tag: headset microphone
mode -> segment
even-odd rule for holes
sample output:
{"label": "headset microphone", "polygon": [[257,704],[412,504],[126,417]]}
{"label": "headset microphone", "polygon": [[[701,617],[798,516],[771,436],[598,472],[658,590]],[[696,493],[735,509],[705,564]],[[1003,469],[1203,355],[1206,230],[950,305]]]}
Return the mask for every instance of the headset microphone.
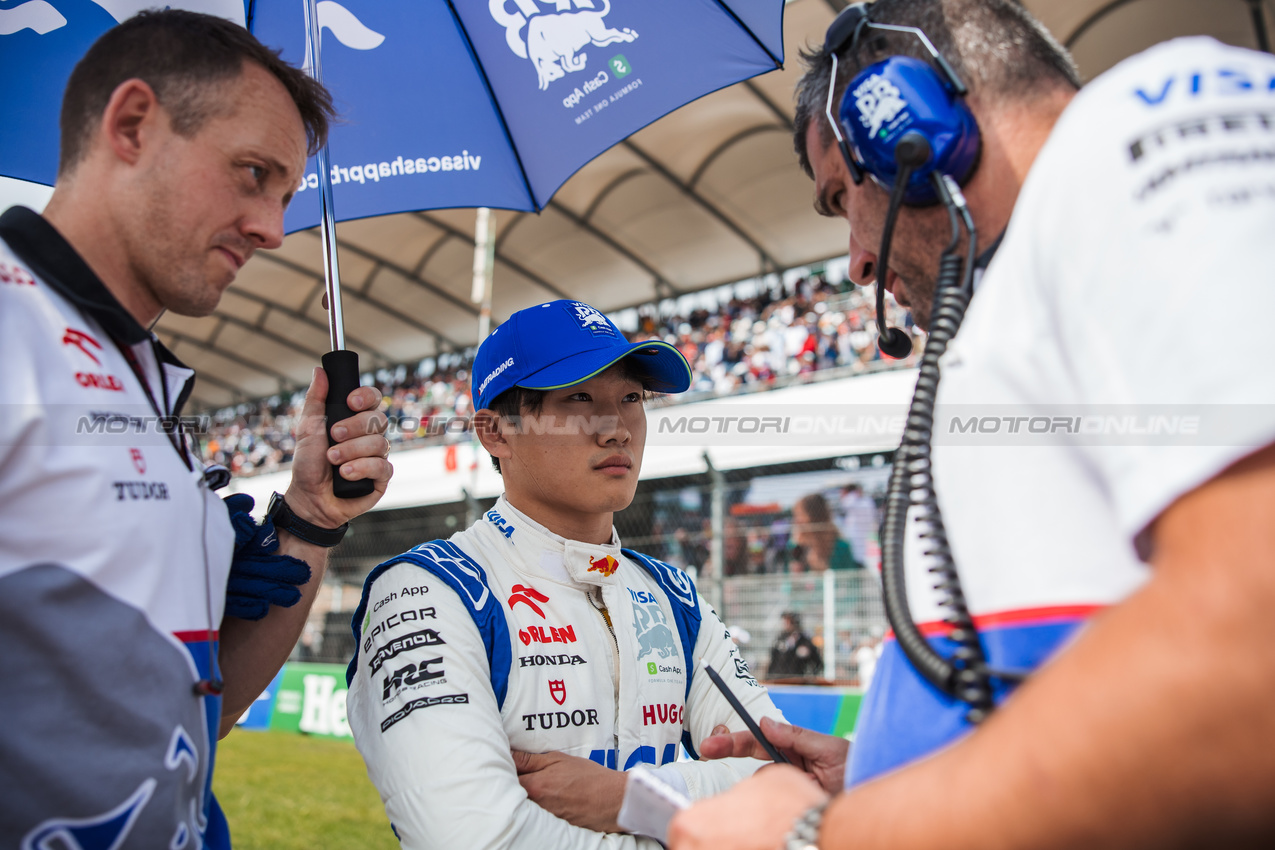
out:
{"label": "headset microphone", "polygon": [[879,333],[877,345],[882,354],[893,359],[903,359],[912,353],[913,345],[911,338],[900,328],[886,326],[886,319],[884,294],[893,229],[909,185],[909,179],[913,172],[923,167],[931,157],[931,147],[925,137],[917,132],[908,132],[901,137],[894,148],[894,156],[897,169],[883,232],[881,248],[878,254],[876,292],[876,317]]}

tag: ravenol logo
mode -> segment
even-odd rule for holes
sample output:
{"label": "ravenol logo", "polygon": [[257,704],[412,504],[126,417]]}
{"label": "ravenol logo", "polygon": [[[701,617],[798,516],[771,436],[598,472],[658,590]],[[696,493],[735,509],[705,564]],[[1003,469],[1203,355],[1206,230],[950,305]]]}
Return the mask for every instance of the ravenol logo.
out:
{"label": "ravenol logo", "polygon": [[595,308],[582,302],[575,301],[563,306],[568,313],[575,319],[582,329],[588,330],[595,336],[605,335],[610,336],[617,336],[617,332],[607,318]]}
{"label": "ravenol logo", "polygon": [[[616,29],[608,26],[604,20],[611,10],[610,0],[601,0],[601,9],[594,0],[489,0],[489,9],[496,23],[505,28],[507,44],[516,56],[530,60],[536,69],[540,90],[546,90],[551,82],[565,77],[568,72],[582,71],[586,68],[587,53],[582,51],[587,45],[602,46],[636,40],[638,33],[629,28]],[[554,12],[541,12],[542,6],[554,5]],[[512,1],[515,11],[507,9]]]}
{"label": "ravenol logo", "polygon": [[900,90],[886,78],[878,74],[871,74],[853,93],[860,122],[869,132],[869,136],[875,136],[880,132],[884,124],[892,120],[909,105],[902,97]]}

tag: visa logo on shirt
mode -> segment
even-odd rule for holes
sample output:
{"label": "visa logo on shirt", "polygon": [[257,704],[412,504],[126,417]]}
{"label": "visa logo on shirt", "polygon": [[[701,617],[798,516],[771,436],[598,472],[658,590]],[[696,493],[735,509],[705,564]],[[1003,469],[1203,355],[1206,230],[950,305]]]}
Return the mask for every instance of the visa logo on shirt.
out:
{"label": "visa logo on shirt", "polygon": [[1254,77],[1243,70],[1231,68],[1219,68],[1211,71],[1197,70],[1181,74],[1174,74],[1160,84],[1135,89],[1134,93],[1144,104],[1155,107],[1166,101],[1171,94],[1181,93],[1190,97],[1197,97],[1201,95],[1243,95],[1255,92],[1275,92],[1275,73],[1268,72]]}

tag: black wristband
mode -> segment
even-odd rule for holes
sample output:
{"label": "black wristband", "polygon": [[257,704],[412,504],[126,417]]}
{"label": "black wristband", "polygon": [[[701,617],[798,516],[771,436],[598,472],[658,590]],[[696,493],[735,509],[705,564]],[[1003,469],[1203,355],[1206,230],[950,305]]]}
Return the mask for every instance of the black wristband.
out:
{"label": "black wristband", "polygon": [[349,528],[348,522],[334,529],[320,527],[299,518],[288,506],[283,495],[275,491],[270,500],[265,517],[272,521],[276,529],[281,529],[304,541],[321,547],[330,548],[339,545]]}

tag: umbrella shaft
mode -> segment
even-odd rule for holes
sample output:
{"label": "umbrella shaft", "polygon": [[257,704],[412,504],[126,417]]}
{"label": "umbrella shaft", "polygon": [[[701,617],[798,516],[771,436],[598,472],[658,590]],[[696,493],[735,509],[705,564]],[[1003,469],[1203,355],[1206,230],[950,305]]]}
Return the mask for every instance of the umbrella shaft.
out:
{"label": "umbrella shaft", "polygon": [[[342,308],[340,290],[340,280],[330,162],[327,142],[317,152],[317,159],[322,219],[322,235],[326,290],[328,303],[330,339],[332,350],[336,351],[345,349]],[[321,35],[315,0],[303,0],[308,36],[308,72],[318,82],[322,82],[320,55]]]}

